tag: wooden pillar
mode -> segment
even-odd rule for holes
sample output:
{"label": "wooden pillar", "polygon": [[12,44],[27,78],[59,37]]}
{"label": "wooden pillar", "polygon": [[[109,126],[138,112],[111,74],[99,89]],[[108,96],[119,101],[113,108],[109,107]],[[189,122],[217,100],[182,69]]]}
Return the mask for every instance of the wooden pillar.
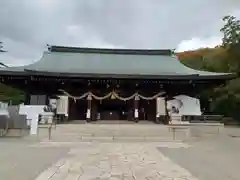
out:
{"label": "wooden pillar", "polygon": [[133,114],[132,116],[133,112],[132,105],[133,107],[132,102],[131,100],[128,100],[127,103],[128,110],[127,115],[127,120],[132,121],[132,120]]}
{"label": "wooden pillar", "polygon": [[91,117],[92,121],[96,121],[97,119],[98,113],[97,104],[97,100],[92,99],[91,104],[91,112],[92,116]]}
{"label": "wooden pillar", "polygon": [[89,122],[91,121],[91,115],[92,117],[91,112],[91,106],[92,96],[89,94],[87,98],[87,110],[86,117],[86,121]]}
{"label": "wooden pillar", "polygon": [[24,104],[26,105],[30,105],[30,100],[31,96],[29,91],[25,91],[25,99]]}
{"label": "wooden pillar", "polygon": [[134,118],[135,122],[138,122],[139,120],[139,99],[140,101],[139,96],[135,96],[134,103]]}

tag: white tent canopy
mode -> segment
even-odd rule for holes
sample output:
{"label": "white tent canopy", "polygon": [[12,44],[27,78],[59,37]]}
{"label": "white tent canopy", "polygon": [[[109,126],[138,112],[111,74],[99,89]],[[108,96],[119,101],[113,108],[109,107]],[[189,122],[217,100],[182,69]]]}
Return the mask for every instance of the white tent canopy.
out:
{"label": "white tent canopy", "polygon": [[[167,101],[167,108],[171,113],[172,114],[181,116],[184,115],[200,115],[202,114],[201,110],[200,103],[199,99],[184,95],[177,95],[179,96],[175,96],[173,100],[171,100]],[[174,108],[178,109],[178,113],[174,112],[171,112],[172,107],[176,107]]]}

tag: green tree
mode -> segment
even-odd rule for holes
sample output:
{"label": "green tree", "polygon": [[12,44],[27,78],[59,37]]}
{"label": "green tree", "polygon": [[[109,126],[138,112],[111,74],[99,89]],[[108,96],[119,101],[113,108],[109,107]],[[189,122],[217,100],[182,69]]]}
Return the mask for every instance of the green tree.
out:
{"label": "green tree", "polygon": [[[221,46],[209,50],[205,49],[204,51],[200,49],[192,52],[184,52],[179,55],[180,59],[187,65],[195,69],[205,70],[209,71],[218,72],[233,72],[239,74],[240,70],[240,21],[233,16],[227,16],[223,18],[224,26],[220,31],[223,33],[222,44]],[[206,89],[201,95],[201,100],[204,100],[206,103],[202,105],[207,107],[210,101],[210,112],[206,112],[208,113],[212,112],[214,114],[221,114],[225,116],[234,118],[236,121],[240,122],[240,77],[239,77],[226,83],[226,85],[220,86],[216,88],[210,89]],[[211,99],[211,101],[208,100]]]}
{"label": "green tree", "polygon": [[223,34],[224,35],[222,39],[223,43],[223,47],[227,48],[231,48],[237,46],[239,46],[240,42],[240,20],[237,20],[236,17],[232,16],[225,16],[223,19],[224,23],[224,27],[220,30]]}
{"label": "green tree", "polygon": [[[7,52],[3,50],[3,44],[2,46],[3,42],[0,41],[0,53],[3,52]],[[1,62],[0,61],[0,66],[7,67],[8,67],[8,66]]]}
{"label": "green tree", "polygon": [[223,18],[224,26],[220,31],[223,33],[222,44],[223,48],[227,50],[228,57],[228,61],[229,71],[232,72],[240,72],[240,20],[237,20],[236,17],[232,16],[226,16]]}

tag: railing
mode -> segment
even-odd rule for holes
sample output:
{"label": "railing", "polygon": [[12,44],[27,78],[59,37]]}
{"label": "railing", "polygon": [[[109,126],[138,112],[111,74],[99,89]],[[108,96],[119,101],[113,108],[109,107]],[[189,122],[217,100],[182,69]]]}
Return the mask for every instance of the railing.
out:
{"label": "railing", "polygon": [[182,121],[188,121],[192,123],[209,123],[220,122],[222,120],[223,116],[221,115],[183,115],[182,117]]}

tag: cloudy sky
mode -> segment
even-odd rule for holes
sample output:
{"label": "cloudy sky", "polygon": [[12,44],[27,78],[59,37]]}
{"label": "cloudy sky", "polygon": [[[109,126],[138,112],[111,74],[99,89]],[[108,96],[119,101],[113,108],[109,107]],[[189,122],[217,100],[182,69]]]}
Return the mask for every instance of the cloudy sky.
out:
{"label": "cloudy sky", "polygon": [[122,48],[175,48],[179,51],[198,48],[207,46],[211,47],[221,43],[221,34],[219,31],[222,25],[221,18],[226,15],[232,14],[240,18],[240,0],[0,0],[0,41],[4,41],[4,48],[9,52],[0,54],[0,60],[9,65],[21,65],[31,63],[40,59],[42,53],[46,48],[46,44],[70,46],[99,47]]}

